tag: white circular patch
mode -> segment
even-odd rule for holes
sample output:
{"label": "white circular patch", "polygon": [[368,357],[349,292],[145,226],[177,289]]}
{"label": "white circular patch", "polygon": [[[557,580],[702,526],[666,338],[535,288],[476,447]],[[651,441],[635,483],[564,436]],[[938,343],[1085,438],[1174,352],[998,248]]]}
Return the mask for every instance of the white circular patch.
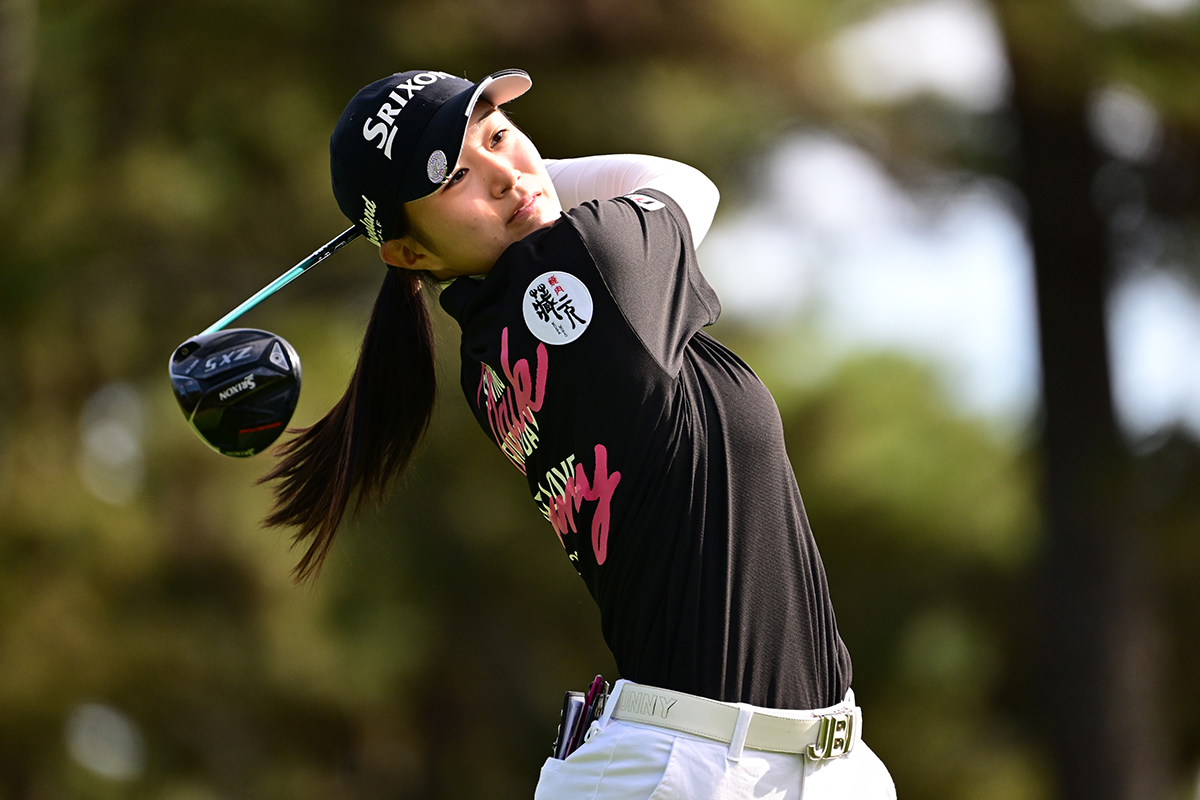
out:
{"label": "white circular patch", "polygon": [[631,194],[625,196],[640,206],[647,211],[654,211],[659,210],[665,207],[664,203],[652,197],[642,194]]}
{"label": "white circular patch", "polygon": [[436,150],[430,156],[427,163],[427,175],[430,181],[434,183],[440,183],[445,179],[448,162],[445,153],[440,150]]}
{"label": "white circular patch", "polygon": [[523,315],[530,332],[544,343],[556,345],[567,344],[579,338],[590,324],[593,316],[593,304],[590,293],[584,283],[571,274],[559,271],[543,273],[528,286],[523,299]]}

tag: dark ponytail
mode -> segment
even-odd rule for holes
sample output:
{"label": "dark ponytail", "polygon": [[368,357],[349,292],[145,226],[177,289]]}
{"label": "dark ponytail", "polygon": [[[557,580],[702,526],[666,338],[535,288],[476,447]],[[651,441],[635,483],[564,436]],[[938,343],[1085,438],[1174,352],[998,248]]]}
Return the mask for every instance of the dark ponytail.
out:
{"label": "dark ponytail", "polygon": [[436,387],[431,320],[421,288],[422,279],[415,273],[390,266],[375,303],[356,366],[345,394],[325,417],[276,449],[279,462],[259,483],[275,481],[276,506],[264,522],[269,526],[296,526],[293,546],[309,538],[308,548],[293,572],[296,582],[316,577],[352,498],[356,514],[365,501],[380,499],[394,479],[404,471],[429,423]]}

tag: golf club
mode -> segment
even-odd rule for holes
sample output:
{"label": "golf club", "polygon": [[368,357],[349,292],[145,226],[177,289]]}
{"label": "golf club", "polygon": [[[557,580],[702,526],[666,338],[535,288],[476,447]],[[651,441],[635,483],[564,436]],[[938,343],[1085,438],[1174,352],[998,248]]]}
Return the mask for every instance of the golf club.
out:
{"label": "golf club", "polygon": [[279,335],[256,329],[226,329],[227,325],[356,238],[360,234],[352,227],[330,241],[200,333],[177,347],[170,360],[169,369],[174,394],[188,422],[196,433],[217,452],[234,457],[250,457],[268,448],[285,429],[298,401],[301,382],[301,364],[295,349]]}

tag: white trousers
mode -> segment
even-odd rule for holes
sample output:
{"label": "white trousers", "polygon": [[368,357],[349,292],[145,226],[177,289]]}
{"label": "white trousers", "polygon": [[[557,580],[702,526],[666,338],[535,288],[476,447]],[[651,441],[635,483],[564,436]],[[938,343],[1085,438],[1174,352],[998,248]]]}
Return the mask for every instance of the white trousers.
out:
{"label": "white trousers", "polygon": [[[860,740],[849,754],[816,762],[805,756],[744,749],[740,758],[733,759],[726,744],[657,727],[609,719],[615,696],[603,717],[592,725],[585,743],[565,760],[547,759],[542,769],[534,800],[762,800],[896,800],[894,784],[881,760]],[[799,718],[838,713],[854,705],[850,694],[845,702],[829,709],[796,712],[762,709],[776,716],[794,714]],[[614,696],[625,682],[618,681]]]}

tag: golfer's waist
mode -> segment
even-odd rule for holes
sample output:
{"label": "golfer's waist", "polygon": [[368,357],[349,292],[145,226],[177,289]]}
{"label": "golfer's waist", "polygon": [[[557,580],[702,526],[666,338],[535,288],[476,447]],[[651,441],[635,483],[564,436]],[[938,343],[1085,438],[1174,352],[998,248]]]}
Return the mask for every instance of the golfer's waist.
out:
{"label": "golfer's waist", "polygon": [[809,710],[786,710],[758,707],[743,703],[727,703],[685,693],[620,680],[609,702],[611,706],[611,718],[618,721],[649,725],[725,743],[743,739],[745,748],[776,752],[804,754],[812,758],[836,757],[850,751],[861,736],[861,710],[855,705],[852,691],[842,703],[828,708]]}

